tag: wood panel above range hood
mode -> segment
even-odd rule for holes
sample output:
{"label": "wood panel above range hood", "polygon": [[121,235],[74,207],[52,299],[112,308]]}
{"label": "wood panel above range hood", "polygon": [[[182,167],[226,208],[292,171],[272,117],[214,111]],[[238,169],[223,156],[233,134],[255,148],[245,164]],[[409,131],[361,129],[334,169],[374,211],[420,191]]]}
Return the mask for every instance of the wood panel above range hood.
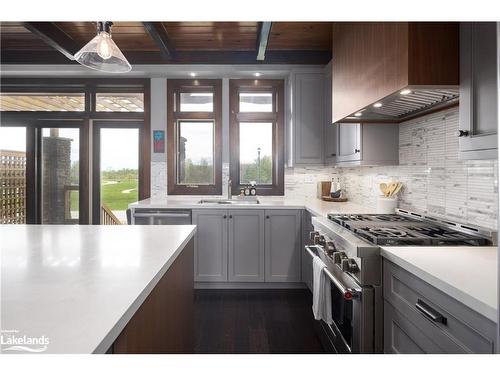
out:
{"label": "wood panel above range hood", "polygon": [[[458,101],[459,70],[459,24],[450,22],[441,23],[363,22],[340,22],[333,25],[332,77],[333,81],[332,109],[332,122],[364,122],[377,121],[398,122],[436,108],[451,105]],[[382,107],[376,108],[372,106],[376,103],[381,103]]]}

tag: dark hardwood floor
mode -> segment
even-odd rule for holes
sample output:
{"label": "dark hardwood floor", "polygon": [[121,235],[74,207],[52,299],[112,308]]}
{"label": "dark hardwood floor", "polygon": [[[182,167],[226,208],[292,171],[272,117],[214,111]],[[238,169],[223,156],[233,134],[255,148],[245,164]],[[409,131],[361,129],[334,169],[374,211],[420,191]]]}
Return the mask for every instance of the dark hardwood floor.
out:
{"label": "dark hardwood floor", "polygon": [[323,349],[319,340],[316,335],[313,324],[314,320],[311,308],[312,296],[308,289],[302,290],[195,290],[195,353],[323,353]]}

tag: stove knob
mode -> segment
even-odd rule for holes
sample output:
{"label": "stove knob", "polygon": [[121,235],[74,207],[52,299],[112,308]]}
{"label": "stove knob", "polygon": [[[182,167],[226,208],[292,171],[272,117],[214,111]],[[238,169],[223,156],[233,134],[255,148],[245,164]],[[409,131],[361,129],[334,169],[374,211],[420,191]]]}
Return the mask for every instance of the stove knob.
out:
{"label": "stove knob", "polygon": [[356,262],[353,258],[344,258],[346,259],[342,259],[341,268],[344,272],[349,272],[354,273],[359,272],[359,268]]}
{"label": "stove knob", "polygon": [[319,236],[319,232],[315,231],[311,231],[309,234],[309,237],[310,241],[314,241],[316,236]]}
{"label": "stove knob", "polygon": [[322,235],[320,235],[318,239],[318,245],[323,246],[327,245],[326,244],[326,240],[324,236]]}
{"label": "stove knob", "polygon": [[334,263],[337,264],[341,265],[343,259],[346,259],[346,256],[344,252],[338,251],[336,251],[332,253]]}
{"label": "stove knob", "polygon": [[325,246],[327,254],[330,256],[332,256],[336,250],[334,243],[330,241],[327,241]]}

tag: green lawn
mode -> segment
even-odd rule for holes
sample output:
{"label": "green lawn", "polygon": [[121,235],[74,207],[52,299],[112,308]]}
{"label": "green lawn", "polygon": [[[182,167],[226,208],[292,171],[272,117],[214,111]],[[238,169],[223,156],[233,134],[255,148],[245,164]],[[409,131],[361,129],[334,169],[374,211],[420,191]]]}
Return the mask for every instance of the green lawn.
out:
{"label": "green lawn", "polygon": [[[132,180],[120,180],[116,183],[110,184],[106,184],[107,181],[102,181],[101,186],[101,202],[105,203],[111,210],[126,210],[129,204],[138,200],[138,180],[134,179]],[[134,189],[129,193],[125,193],[122,191],[132,189]]]}

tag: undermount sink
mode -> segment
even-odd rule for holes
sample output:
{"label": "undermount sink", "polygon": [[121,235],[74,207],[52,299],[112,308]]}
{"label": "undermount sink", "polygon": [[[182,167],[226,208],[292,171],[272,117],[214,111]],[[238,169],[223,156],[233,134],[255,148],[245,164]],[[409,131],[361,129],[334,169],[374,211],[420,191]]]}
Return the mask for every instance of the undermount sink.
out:
{"label": "undermount sink", "polygon": [[255,199],[250,200],[238,199],[230,199],[232,200],[224,199],[202,199],[197,203],[200,204],[211,204],[232,205],[237,205],[260,204],[259,200],[257,198]]}

